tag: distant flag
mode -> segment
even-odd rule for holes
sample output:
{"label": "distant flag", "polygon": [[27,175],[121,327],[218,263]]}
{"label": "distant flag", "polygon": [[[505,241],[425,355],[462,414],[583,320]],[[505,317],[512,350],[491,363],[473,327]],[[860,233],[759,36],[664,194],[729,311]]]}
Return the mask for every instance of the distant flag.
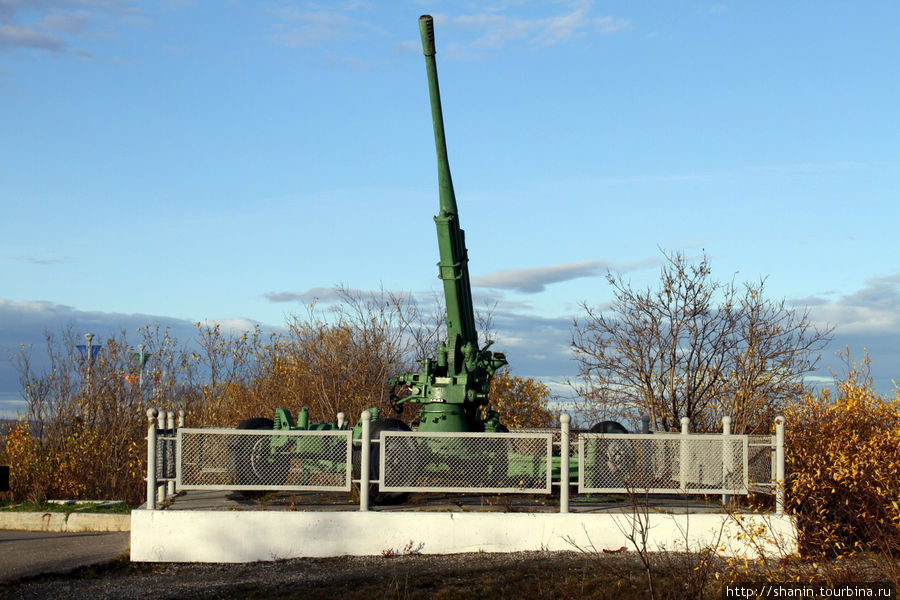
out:
{"label": "distant flag", "polygon": [[76,346],[81,354],[83,360],[87,358],[92,365],[102,347],[101,345],[90,345],[90,353],[91,355],[88,359],[88,346],[83,344]]}
{"label": "distant flag", "polygon": [[139,367],[143,368],[146,364],[152,353],[146,352],[148,353],[140,352],[134,352],[133,355],[135,361]]}

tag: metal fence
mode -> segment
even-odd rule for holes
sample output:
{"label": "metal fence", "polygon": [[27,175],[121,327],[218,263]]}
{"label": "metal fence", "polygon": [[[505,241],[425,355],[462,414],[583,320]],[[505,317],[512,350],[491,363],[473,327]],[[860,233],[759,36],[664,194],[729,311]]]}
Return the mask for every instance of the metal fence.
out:
{"label": "metal fence", "polygon": [[494,493],[550,493],[552,489],[553,434],[505,433],[428,433],[384,431],[380,438],[379,490],[390,492],[455,492],[460,491]]}
{"label": "metal fence", "polygon": [[177,487],[184,490],[209,489],[245,491],[279,489],[289,491],[351,491],[352,431],[273,431],[222,429],[179,429],[178,434]]}
{"label": "metal fence", "polygon": [[[784,418],[777,417],[775,436],[730,435],[730,418],[723,419],[723,434],[690,434],[686,420],[682,420],[682,433],[602,434],[569,431],[569,415],[561,415],[560,429],[505,433],[437,433],[385,431],[369,443],[352,440],[352,430],[314,431],[286,431],[184,428],[183,413],[176,428],[174,412],[148,410],[148,509],[178,490],[219,490],[350,491],[353,483],[359,484],[360,510],[368,510],[369,487],[385,493],[426,492],[513,493],[548,494],[558,488],[560,512],[568,512],[570,484],[580,493],[703,494],[741,495],[754,491],[776,494],[776,511],[784,511]],[[362,440],[370,439],[371,415],[362,413]]]}
{"label": "metal fence", "polygon": [[728,494],[739,495],[748,493],[747,481],[748,443],[747,436],[714,436],[699,434],[671,435],[637,434],[581,434],[578,446],[578,491],[582,493],[636,493]]}

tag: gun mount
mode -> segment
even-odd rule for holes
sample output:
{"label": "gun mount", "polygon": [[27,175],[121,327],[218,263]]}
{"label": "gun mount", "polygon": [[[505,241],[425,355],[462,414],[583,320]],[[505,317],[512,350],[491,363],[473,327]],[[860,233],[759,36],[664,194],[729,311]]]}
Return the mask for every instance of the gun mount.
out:
{"label": "gun mount", "polygon": [[393,377],[389,383],[406,387],[409,393],[398,402],[422,404],[419,414],[419,431],[475,432],[504,430],[496,412],[488,411],[487,418],[482,418],[481,412],[487,405],[491,378],[496,370],[507,364],[505,355],[487,350],[490,342],[479,348],[472,298],[464,231],[460,227],[459,215],[449,165],[435,55],[433,20],[429,14],[418,19],[426,65],[437,158],[439,190],[439,213],[435,218],[439,250],[438,277],[442,280],[446,305],[446,321],[447,341],[440,344],[436,359],[421,360],[422,370]]}

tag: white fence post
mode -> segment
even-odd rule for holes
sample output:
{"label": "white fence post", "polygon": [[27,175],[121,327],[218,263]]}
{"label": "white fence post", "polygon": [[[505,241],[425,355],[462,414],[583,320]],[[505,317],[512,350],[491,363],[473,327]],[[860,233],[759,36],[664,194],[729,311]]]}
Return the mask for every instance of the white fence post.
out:
{"label": "white fence post", "polygon": [[175,472],[175,467],[174,463],[176,455],[175,450],[175,442],[174,438],[176,433],[176,415],[174,411],[168,411],[167,416],[167,426],[166,437],[169,438],[165,442],[164,462],[165,468],[164,474],[168,479],[166,486],[168,496],[175,496],[175,480],[171,474]]}
{"label": "white fence post", "polygon": [[786,484],[785,477],[785,417],[778,415],[775,420],[776,427],[775,440],[775,506],[777,515],[783,515],[785,508],[785,488]]}
{"label": "white fence post", "polygon": [[156,507],[156,437],[158,409],[152,408],[146,412],[149,423],[147,437],[147,493],[146,508],[153,511]]}
{"label": "white fence post", "polygon": [[[722,417],[722,436],[723,440],[722,453],[722,482],[723,488],[728,487],[730,482],[734,479],[733,474],[733,462],[731,438],[731,425],[732,421],[731,417],[726,415]],[[723,506],[728,506],[731,502],[731,494],[722,494],[722,500]]]}
{"label": "white fence post", "polygon": [[[569,513],[570,474],[570,425],[571,419],[570,415],[563,412],[560,416],[561,433],[560,450],[560,513]],[[548,473],[548,477],[552,477],[552,473]]]}
{"label": "white fence post", "polygon": [[[178,411],[177,428],[182,428],[186,427],[185,422],[185,412],[183,409]],[[175,445],[174,455],[177,462],[179,455],[177,444],[178,444],[177,429],[173,433],[175,440],[173,443]],[[177,482],[178,464],[175,465],[176,479],[176,484]],[[177,485],[173,485],[173,493],[178,491]]]}
{"label": "white fence post", "polygon": [[371,414],[367,410],[362,412],[361,418],[362,424],[360,459],[360,512],[366,512],[369,508],[369,489],[370,479],[369,475],[370,451],[370,430]]}
{"label": "white fence post", "polygon": [[[679,474],[680,488],[683,492],[687,487],[689,453],[689,449],[686,437],[682,437],[679,444]],[[689,423],[690,421],[688,417],[681,417],[681,432],[682,436],[687,436],[689,432]]]}
{"label": "white fence post", "polygon": [[[163,445],[159,463],[160,470],[162,475],[162,479],[165,479],[167,466],[167,458],[165,450],[165,440],[162,440]],[[166,497],[166,485],[164,481],[161,485],[157,480],[157,504],[164,504]],[[163,436],[165,436],[165,431],[167,415],[167,410],[160,410],[158,417],[158,430],[162,431]],[[156,447],[158,451],[160,449],[159,445],[158,432],[157,433]]]}

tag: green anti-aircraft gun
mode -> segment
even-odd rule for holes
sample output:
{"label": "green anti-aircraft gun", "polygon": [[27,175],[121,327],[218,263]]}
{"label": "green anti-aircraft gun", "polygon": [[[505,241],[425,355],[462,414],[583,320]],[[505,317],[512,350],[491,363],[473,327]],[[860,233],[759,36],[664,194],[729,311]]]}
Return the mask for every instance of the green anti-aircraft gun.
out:
{"label": "green anti-aircraft gun", "polygon": [[[419,431],[426,433],[452,433],[507,432],[497,412],[490,410],[489,401],[490,382],[495,372],[508,363],[503,354],[489,351],[490,342],[480,349],[474,314],[464,233],[461,227],[449,168],[436,66],[433,21],[431,16],[425,15],[419,21],[427,70],[437,157],[440,196],[439,213],[435,218],[439,250],[438,275],[443,283],[446,306],[447,341],[440,344],[436,358],[422,359],[420,372],[397,375],[387,382],[400,392],[391,398],[397,409],[408,403],[419,404]],[[232,449],[236,479],[239,485],[277,485],[286,479],[290,462],[295,458],[325,471],[340,472],[346,465],[328,465],[314,457],[321,456],[321,444],[327,443],[323,437],[299,438],[276,435],[245,439]],[[505,473],[511,478],[521,479],[520,471],[536,475],[533,459],[503,452],[473,453],[460,449],[449,451],[433,441],[434,469],[465,468],[460,465],[485,460],[492,463],[490,473]],[[238,425],[239,429],[308,430],[345,430],[350,427],[340,414],[336,423],[312,423],[306,407],[298,413],[296,423],[289,410],[278,408],[272,420],[265,418],[248,419]],[[377,439],[382,430],[409,430],[408,426],[398,419],[380,418],[378,408],[369,408],[373,421],[370,431],[371,439]],[[371,461],[371,478],[378,478],[377,461]],[[361,422],[354,429],[354,439],[361,437]],[[515,467],[524,464],[524,471]]]}
{"label": "green anti-aircraft gun", "polygon": [[[440,344],[436,359],[427,358],[421,361],[422,371],[395,376],[387,383],[402,391],[393,399],[398,409],[405,403],[422,404],[419,414],[419,430],[425,432],[490,432],[507,431],[496,412],[487,409],[490,381],[496,370],[507,364],[504,354],[489,351],[479,347],[472,299],[464,232],[460,227],[457,207],[449,168],[436,66],[433,21],[431,16],[425,14],[419,21],[427,70],[437,156],[440,197],[440,212],[435,218],[439,250],[439,277],[443,282],[446,310],[447,341]],[[273,420],[262,418],[247,419],[238,425],[238,429],[313,430],[347,429],[346,422],[310,423],[305,407],[297,416],[296,422],[288,409],[276,409]],[[373,417],[373,437],[382,429],[405,428],[405,424],[395,419],[378,419],[378,409],[368,409]]]}
{"label": "green anti-aircraft gun", "polygon": [[480,416],[487,404],[491,378],[496,370],[507,364],[505,355],[487,350],[479,348],[471,291],[464,231],[460,227],[458,211],[449,167],[435,57],[433,18],[426,14],[418,19],[426,62],[437,158],[440,201],[440,212],[435,218],[440,258],[438,276],[443,282],[446,310],[447,342],[440,345],[436,359],[425,359],[419,372],[400,375],[391,379],[390,384],[407,386],[409,394],[399,402],[422,404],[419,414],[419,430],[425,432],[495,432],[505,430],[496,412],[488,411],[486,420]]}

